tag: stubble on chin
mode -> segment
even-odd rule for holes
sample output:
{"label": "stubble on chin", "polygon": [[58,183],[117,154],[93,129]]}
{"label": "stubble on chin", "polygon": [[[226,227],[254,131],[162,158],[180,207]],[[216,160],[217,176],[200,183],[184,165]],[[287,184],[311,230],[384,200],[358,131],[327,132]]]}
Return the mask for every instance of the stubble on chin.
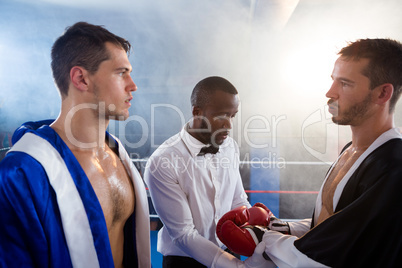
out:
{"label": "stubble on chin", "polygon": [[358,103],[346,110],[342,112],[342,108],[338,106],[338,111],[337,115],[332,117],[332,120],[335,124],[340,125],[356,125],[363,121],[367,114],[369,110],[371,101],[371,93],[366,96],[364,100],[359,103]]}

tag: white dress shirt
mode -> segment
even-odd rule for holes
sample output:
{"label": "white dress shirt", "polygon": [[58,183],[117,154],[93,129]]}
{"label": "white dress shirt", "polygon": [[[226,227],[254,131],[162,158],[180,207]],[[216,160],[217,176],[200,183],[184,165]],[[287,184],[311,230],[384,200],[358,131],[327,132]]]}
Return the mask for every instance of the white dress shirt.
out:
{"label": "white dress shirt", "polygon": [[221,248],[222,244],[216,236],[216,224],[223,215],[230,210],[243,205],[250,207],[242,182],[239,170],[239,149],[237,143],[229,136],[220,147],[217,154],[207,154],[203,156],[197,156],[204,144],[187,133],[187,124],[181,132],[165,141],[152,155],[148,161],[144,176],[149,189],[154,206],[164,225],[158,234],[158,242],[157,249],[162,255],[188,256],[211,268],[215,256],[223,252]]}

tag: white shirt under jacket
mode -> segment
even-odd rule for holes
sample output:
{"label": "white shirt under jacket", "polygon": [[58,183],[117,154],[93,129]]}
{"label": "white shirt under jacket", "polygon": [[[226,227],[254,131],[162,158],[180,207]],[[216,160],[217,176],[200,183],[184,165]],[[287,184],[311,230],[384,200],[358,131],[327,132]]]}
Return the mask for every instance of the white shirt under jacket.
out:
{"label": "white shirt under jacket", "polygon": [[158,234],[158,242],[157,249],[162,255],[188,256],[211,268],[215,256],[224,252],[221,248],[223,245],[216,236],[216,225],[219,219],[228,211],[242,205],[250,206],[244,189],[239,171],[239,149],[237,143],[229,136],[220,147],[217,154],[207,154],[203,156],[197,156],[204,144],[187,133],[187,124],[181,132],[165,141],[152,155],[148,161],[144,176],[149,189],[154,206],[164,225]]}

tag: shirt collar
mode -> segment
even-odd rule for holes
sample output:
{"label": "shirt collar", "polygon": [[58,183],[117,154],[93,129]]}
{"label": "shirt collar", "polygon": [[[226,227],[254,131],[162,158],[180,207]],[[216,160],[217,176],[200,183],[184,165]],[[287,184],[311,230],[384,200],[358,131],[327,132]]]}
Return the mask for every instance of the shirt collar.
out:
{"label": "shirt collar", "polygon": [[206,145],[195,138],[191,135],[190,135],[188,131],[189,125],[188,122],[182,129],[180,133],[180,136],[189,151],[193,157],[196,157],[200,151],[202,147],[206,146]]}

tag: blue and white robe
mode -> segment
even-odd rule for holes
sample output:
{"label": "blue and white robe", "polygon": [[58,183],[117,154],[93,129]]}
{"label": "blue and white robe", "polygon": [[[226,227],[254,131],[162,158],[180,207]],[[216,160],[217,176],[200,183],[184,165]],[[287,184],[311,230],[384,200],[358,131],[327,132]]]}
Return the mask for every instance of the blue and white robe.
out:
{"label": "blue and white robe", "polygon": [[[14,135],[13,140],[14,146],[0,164],[0,267],[114,267],[113,259],[105,220],[101,206],[93,189],[86,175],[74,155],[54,130],[47,125],[52,121],[42,121],[37,123],[31,122],[23,125]],[[114,143],[117,152],[133,182],[135,193],[135,211],[127,221],[125,228],[124,263],[125,267],[151,267],[150,254],[150,241],[149,214],[147,196],[143,182],[137,170],[133,165],[128,155],[120,141],[107,134],[108,139]]]}

